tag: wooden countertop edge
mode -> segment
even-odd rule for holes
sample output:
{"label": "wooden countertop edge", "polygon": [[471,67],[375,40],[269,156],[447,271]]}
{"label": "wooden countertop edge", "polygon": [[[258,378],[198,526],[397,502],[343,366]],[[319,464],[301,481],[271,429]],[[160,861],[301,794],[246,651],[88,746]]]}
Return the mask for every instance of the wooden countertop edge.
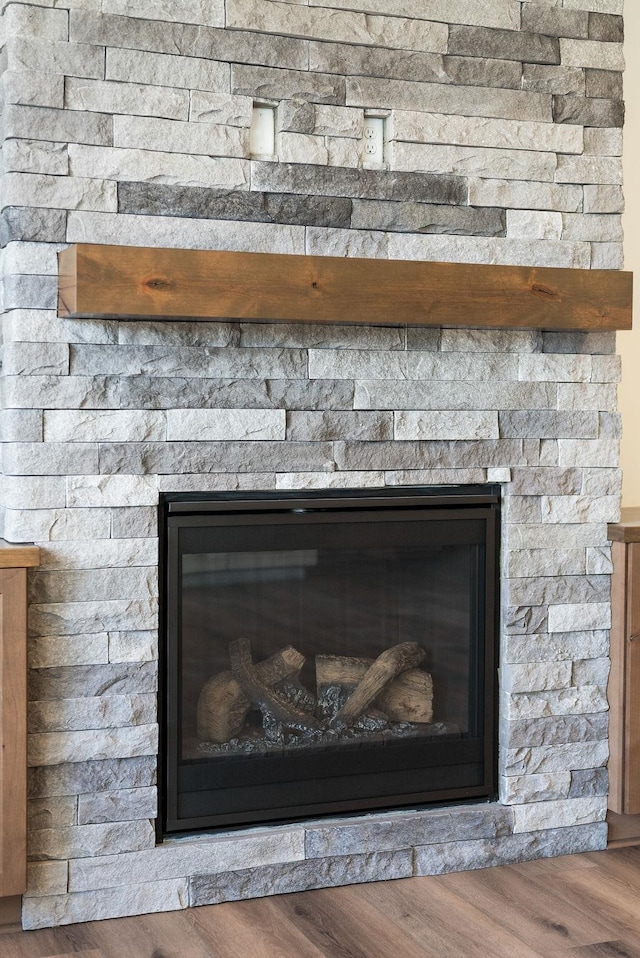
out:
{"label": "wooden countertop edge", "polygon": [[626,507],[621,510],[621,520],[617,523],[608,524],[608,535],[610,540],[626,543],[631,542],[640,542],[640,507]]}
{"label": "wooden countertop edge", "polygon": [[0,538],[0,569],[5,568],[16,568],[35,567],[40,564],[40,548],[36,546],[28,544],[12,544]]}

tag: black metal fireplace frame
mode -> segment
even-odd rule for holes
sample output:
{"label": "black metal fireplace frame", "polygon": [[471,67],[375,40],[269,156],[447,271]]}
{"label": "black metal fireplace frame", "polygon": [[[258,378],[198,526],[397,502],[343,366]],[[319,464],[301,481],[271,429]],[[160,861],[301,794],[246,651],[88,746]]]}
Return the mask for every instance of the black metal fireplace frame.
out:
{"label": "black metal fireplace frame", "polygon": [[[404,487],[385,489],[199,494],[163,494],[159,505],[161,606],[160,691],[159,695],[161,719],[159,780],[160,812],[157,824],[159,838],[179,832],[282,821],[296,821],[312,816],[421,806],[434,803],[495,798],[497,787],[497,652],[499,587],[500,488],[495,485],[447,487]],[[296,767],[305,785],[286,783],[292,760],[273,756],[256,771],[256,759],[240,758],[217,765],[213,783],[211,762],[178,762],[180,659],[174,638],[180,629],[180,607],[169,598],[170,580],[178,574],[177,529],[203,523],[262,522],[277,513],[294,521],[296,516],[316,517],[319,522],[328,509],[335,519],[359,514],[364,521],[371,511],[379,515],[400,509],[408,516],[421,517],[426,510],[431,518],[442,510],[485,523],[483,566],[487,584],[483,591],[481,654],[484,679],[478,709],[482,709],[482,738],[426,742],[428,766],[415,767],[416,740],[394,743],[393,753],[387,750],[384,770],[378,770],[379,756],[375,749],[335,749],[324,754],[312,750],[296,757]],[[245,794],[249,780],[261,793],[250,808],[231,812],[227,805]],[[225,793],[225,806],[211,813],[212,794]],[[460,783],[451,778],[451,765],[460,769]],[[411,751],[413,767],[406,769],[406,757]],[[365,801],[361,793],[366,780],[369,794]],[[338,784],[341,799],[331,798]],[[285,788],[277,778],[285,775]],[[360,781],[354,791],[349,782]],[[383,775],[387,779],[380,795]]]}

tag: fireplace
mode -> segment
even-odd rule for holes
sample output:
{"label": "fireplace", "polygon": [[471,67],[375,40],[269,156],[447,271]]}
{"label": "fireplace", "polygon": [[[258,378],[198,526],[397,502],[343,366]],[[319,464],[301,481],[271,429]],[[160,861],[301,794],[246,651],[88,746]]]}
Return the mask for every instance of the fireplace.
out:
{"label": "fireplace", "polygon": [[165,834],[187,830],[301,818],[320,814],[369,810],[494,796],[497,788],[494,706],[499,495],[496,486],[271,493],[164,496],[161,508],[165,547],[164,608]]}

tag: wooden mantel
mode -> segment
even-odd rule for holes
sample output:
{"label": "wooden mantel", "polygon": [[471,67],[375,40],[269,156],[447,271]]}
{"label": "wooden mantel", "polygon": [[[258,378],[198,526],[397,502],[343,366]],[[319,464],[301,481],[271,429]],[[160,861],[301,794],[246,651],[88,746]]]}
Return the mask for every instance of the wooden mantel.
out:
{"label": "wooden mantel", "polygon": [[506,266],[171,249],[140,248],[89,244],[72,246],[59,253],[59,316],[84,318],[234,320],[334,323],[348,324],[596,330],[631,329],[632,273],[618,271]]}

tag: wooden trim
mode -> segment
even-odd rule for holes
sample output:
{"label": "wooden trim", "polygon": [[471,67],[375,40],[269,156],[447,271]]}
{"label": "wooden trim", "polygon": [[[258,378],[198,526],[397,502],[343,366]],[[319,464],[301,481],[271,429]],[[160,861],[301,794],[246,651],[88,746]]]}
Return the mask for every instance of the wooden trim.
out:
{"label": "wooden trim", "polygon": [[632,273],[616,271],[482,265],[192,250],[140,248],[85,244],[68,247],[59,253],[59,317],[134,319],[185,318],[196,320],[241,320],[386,325],[604,330],[631,329]]}
{"label": "wooden trim", "polygon": [[35,567],[40,564],[40,551],[39,547],[31,545],[15,545],[0,539],[0,569],[5,568],[18,568]]}
{"label": "wooden trim", "polygon": [[0,896],[15,896],[23,893],[26,887],[26,772],[27,768],[26,715],[26,686],[27,664],[26,639],[26,568],[0,570],[0,741],[2,746],[0,756]]}
{"label": "wooden trim", "polygon": [[626,755],[625,718],[626,628],[627,573],[627,546],[620,542],[612,542],[613,573],[611,584],[612,608],[611,644],[610,652],[611,662],[607,693],[610,708],[609,715],[609,787],[608,808],[615,813],[623,814],[625,810],[625,761]]}

